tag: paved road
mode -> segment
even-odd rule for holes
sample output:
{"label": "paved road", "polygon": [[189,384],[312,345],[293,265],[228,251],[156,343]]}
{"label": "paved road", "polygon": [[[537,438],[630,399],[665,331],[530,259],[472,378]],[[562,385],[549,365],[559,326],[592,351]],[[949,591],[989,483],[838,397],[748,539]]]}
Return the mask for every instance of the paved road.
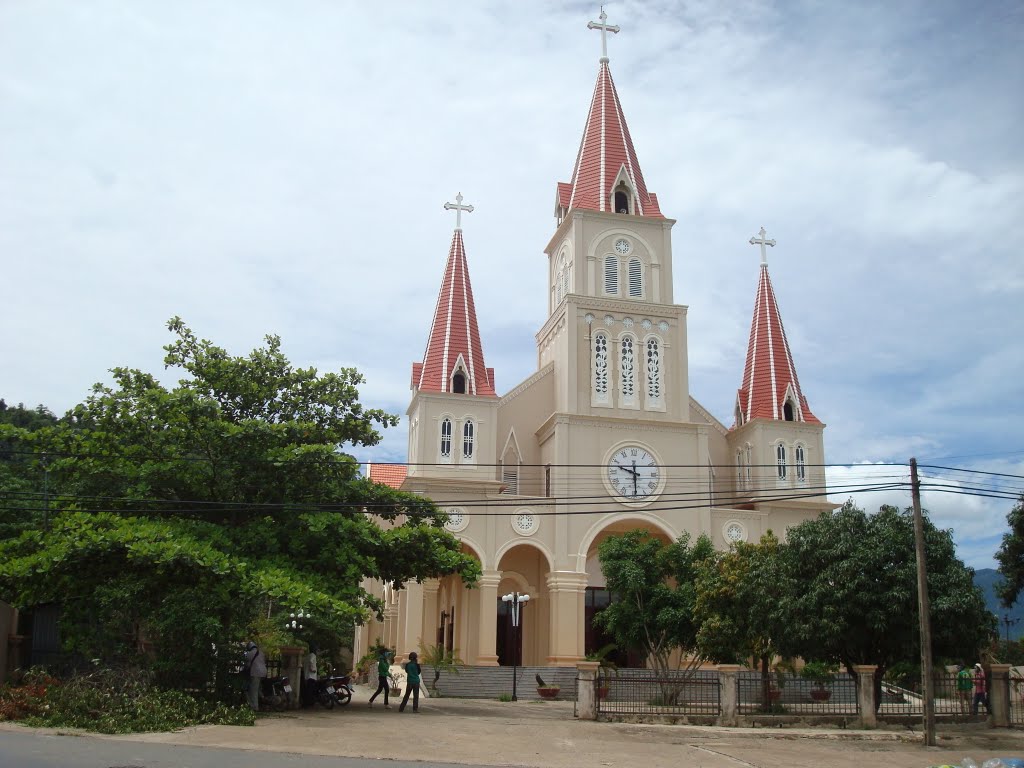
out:
{"label": "paved road", "polygon": [[[0,768],[329,768],[382,768],[380,759],[324,757],[288,753],[129,742],[74,735],[58,735],[29,732],[20,733],[7,730],[0,732]],[[448,763],[388,761],[387,768],[466,768]]]}

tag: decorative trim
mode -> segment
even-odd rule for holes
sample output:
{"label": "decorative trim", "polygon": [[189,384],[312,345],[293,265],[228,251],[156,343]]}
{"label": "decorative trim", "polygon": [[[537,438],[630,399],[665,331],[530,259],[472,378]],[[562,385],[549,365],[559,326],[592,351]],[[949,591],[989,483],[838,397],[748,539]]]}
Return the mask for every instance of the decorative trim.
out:
{"label": "decorative trim", "polygon": [[510,518],[510,523],[514,532],[521,536],[532,536],[539,528],[539,518],[531,509],[524,508],[516,511]]}
{"label": "decorative trim", "polygon": [[469,524],[469,518],[465,510],[460,507],[449,507],[444,509],[445,513],[449,515],[449,520],[444,526],[447,531],[454,533],[458,533],[465,530]]}
{"label": "decorative trim", "polygon": [[728,543],[746,542],[748,538],[748,533],[745,525],[738,520],[732,519],[724,523],[722,527],[722,533],[724,540]]}

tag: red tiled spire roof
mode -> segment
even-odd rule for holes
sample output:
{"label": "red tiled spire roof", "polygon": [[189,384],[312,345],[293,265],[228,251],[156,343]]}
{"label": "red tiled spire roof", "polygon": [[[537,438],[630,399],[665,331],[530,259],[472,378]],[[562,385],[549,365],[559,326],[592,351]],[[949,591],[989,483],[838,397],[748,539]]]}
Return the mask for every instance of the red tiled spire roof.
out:
{"label": "red tiled spire roof", "polygon": [[404,464],[382,464],[370,463],[368,466],[368,478],[372,481],[390,486],[391,488],[399,489],[407,475],[408,467]]}
{"label": "red tiled spire roof", "polygon": [[423,361],[413,364],[412,387],[424,392],[452,392],[452,378],[458,370],[465,376],[465,394],[495,397],[493,368],[486,368],[478,326],[461,228],[457,228],[454,233]]}
{"label": "red tiled spire roof", "polygon": [[568,185],[559,183],[558,197],[560,203],[567,199],[566,209],[577,208],[612,212],[612,192],[623,168],[629,185],[633,189],[633,214],[651,217],[663,218],[656,195],[648,192],[607,61],[601,60],[599,73],[571,181]]}
{"label": "red tiled spire roof", "polygon": [[792,421],[820,424],[820,420],[812,413],[801,389],[766,264],[762,262],[749,340],[742,386],[738,391],[737,405],[741,418],[734,428],[756,418],[785,420],[785,405],[787,400],[793,400]]}

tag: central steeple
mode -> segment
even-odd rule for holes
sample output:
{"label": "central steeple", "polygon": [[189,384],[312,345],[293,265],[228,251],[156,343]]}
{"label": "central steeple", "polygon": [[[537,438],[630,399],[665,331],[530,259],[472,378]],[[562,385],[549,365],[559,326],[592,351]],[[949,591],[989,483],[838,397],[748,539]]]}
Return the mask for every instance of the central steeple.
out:
{"label": "central steeple", "polygon": [[607,52],[606,32],[618,33],[619,27],[606,24],[607,15],[602,10],[599,22],[589,22],[588,27],[602,32],[602,50],[597,81],[570,184],[558,183],[556,214],[561,221],[571,209],[577,208],[597,211],[663,218],[656,196],[648,191],[610,70]]}

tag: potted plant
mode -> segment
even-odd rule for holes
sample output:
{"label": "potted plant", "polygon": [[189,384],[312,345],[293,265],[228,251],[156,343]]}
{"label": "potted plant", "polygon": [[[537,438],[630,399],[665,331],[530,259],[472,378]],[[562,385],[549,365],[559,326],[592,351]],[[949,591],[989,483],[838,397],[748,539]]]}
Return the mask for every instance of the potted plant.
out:
{"label": "potted plant", "polygon": [[535,674],[535,678],[538,684],[537,691],[541,698],[552,700],[557,698],[561,686],[553,685],[549,685],[541,678],[539,674]]}
{"label": "potted plant", "polygon": [[829,686],[833,680],[835,674],[838,670],[838,665],[820,661],[811,661],[806,663],[800,672],[801,677],[814,683],[814,688],[808,693],[813,701],[828,701],[832,692]]}
{"label": "potted plant", "polygon": [[447,650],[442,644],[430,645],[423,645],[421,639],[420,654],[420,663],[425,667],[431,667],[435,673],[430,688],[432,696],[440,695],[437,688],[437,684],[442,672],[447,671],[454,674],[459,674],[459,665],[465,664],[458,654],[458,649]]}
{"label": "potted plant", "polygon": [[616,648],[614,642],[606,645],[597,651],[586,655],[586,661],[595,661],[599,663],[596,689],[598,698],[603,699],[607,698],[609,690],[608,679],[612,675],[618,676],[618,668],[614,661],[608,658],[609,654],[613,652]]}
{"label": "potted plant", "polygon": [[396,696],[400,695],[402,691],[401,683],[406,679],[405,673],[392,671],[388,675],[389,686],[391,695]]}

